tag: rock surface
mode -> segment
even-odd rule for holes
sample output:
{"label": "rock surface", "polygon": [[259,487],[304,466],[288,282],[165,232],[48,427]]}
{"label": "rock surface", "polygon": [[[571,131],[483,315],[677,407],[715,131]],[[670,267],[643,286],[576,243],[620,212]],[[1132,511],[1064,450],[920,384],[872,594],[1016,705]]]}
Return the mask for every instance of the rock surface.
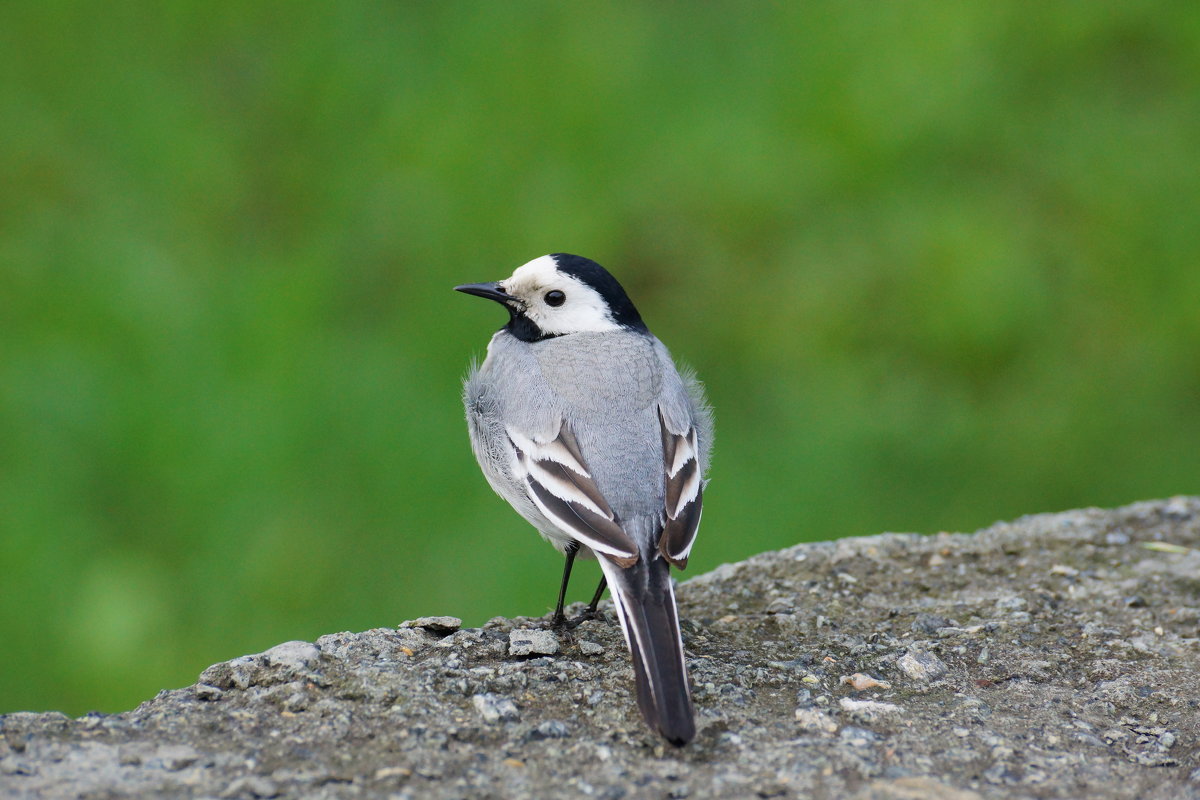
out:
{"label": "rock surface", "polygon": [[544,619],[494,619],[480,629],[462,629],[453,617],[424,618],[394,629],[327,635],[312,643],[293,642],[208,668],[193,687],[164,692],[128,713],[70,718],[50,712],[0,716],[0,797],[366,798],[555,797],[633,798],[786,797],[963,800],[971,798],[1200,798],[1200,498],[1176,498],[1108,511],[1086,510],[1028,517],[971,534],[885,535],[798,546],[725,566],[680,585],[679,596],[700,727],[697,740],[677,751],[646,731],[636,711],[628,655],[610,613],[553,635]]}

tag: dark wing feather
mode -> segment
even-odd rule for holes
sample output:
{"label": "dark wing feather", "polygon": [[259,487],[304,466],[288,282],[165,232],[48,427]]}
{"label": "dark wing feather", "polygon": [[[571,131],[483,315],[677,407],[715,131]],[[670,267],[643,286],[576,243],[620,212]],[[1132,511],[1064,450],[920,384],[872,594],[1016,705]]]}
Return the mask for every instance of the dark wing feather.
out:
{"label": "dark wing feather", "polygon": [[698,528],[702,512],[702,482],[699,467],[696,427],[691,427],[684,435],[670,432],[660,407],[659,415],[664,461],[665,489],[664,505],[665,521],[659,544],[660,553],[671,563],[681,569],[685,568]]}
{"label": "dark wing feather", "polygon": [[590,475],[576,439],[568,424],[563,420],[557,438],[547,443],[539,443],[510,429],[507,434],[516,454],[518,475],[523,481],[529,497],[545,516],[578,541],[623,567],[631,566],[639,559],[637,546],[621,527],[608,503]]}

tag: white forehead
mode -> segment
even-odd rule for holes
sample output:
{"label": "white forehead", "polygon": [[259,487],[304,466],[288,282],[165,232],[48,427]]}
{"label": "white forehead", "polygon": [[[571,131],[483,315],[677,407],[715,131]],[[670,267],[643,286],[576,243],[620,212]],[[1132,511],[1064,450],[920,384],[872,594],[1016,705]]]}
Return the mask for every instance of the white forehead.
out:
{"label": "white forehead", "polygon": [[510,292],[517,286],[527,286],[531,288],[550,285],[564,278],[570,277],[559,272],[554,258],[549,255],[544,255],[528,262],[517,268],[509,279],[505,282]]}

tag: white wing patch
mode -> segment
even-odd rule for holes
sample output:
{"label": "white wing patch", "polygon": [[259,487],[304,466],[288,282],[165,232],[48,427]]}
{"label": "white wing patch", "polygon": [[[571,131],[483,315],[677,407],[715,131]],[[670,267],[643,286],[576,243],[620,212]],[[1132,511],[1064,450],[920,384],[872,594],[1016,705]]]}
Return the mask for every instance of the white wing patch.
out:
{"label": "white wing patch", "polygon": [[666,518],[658,549],[668,561],[680,569],[685,568],[698,528],[702,512],[702,481],[699,467],[697,429],[692,426],[684,435],[670,432],[660,407],[659,414],[662,438],[665,478],[664,510]]}
{"label": "white wing patch", "polygon": [[577,442],[569,426],[563,421],[556,439],[543,443],[506,426],[507,437],[515,452],[515,474],[523,484],[528,496],[542,513],[565,533],[624,568],[638,561],[638,548],[616,520],[615,515],[589,473]]}

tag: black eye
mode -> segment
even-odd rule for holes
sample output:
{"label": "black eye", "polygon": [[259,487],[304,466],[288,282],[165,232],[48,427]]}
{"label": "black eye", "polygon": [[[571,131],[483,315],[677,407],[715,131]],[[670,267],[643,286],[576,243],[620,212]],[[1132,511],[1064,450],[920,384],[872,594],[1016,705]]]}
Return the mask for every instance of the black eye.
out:
{"label": "black eye", "polygon": [[547,304],[553,307],[561,306],[565,301],[565,294],[559,290],[551,290],[544,295],[544,299]]}

